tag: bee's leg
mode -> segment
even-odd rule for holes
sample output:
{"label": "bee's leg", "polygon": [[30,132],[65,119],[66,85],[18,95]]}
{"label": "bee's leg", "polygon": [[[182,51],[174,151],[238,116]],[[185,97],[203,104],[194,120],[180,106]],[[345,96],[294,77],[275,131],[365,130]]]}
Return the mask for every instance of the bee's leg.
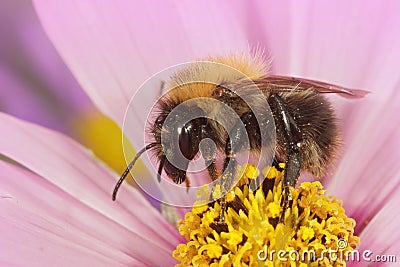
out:
{"label": "bee's leg", "polygon": [[[243,123],[246,127],[246,122],[248,122],[253,115],[253,113],[249,112],[242,115],[239,122],[238,120],[232,129],[229,134],[226,142],[225,151],[226,157],[224,161],[223,171],[223,175],[221,179],[221,186],[224,186],[224,189],[227,190],[232,187],[233,182],[236,174],[237,160],[236,162],[235,154],[240,151],[244,148],[249,147],[248,139],[248,135],[246,129],[242,127]],[[223,196],[220,200],[221,210],[220,223],[224,223],[224,213],[226,209],[226,201]]]}
{"label": "bee's leg", "polygon": [[[208,172],[212,180],[213,181],[218,180],[216,179],[220,178],[220,173],[217,168],[215,162],[215,160],[206,160],[206,164]],[[221,213],[219,221],[219,223],[224,223],[224,213],[226,209],[226,204],[225,197],[222,197],[218,200],[221,207]],[[214,202],[214,189],[213,187],[209,197],[209,200],[213,202]],[[220,180],[220,185],[221,187],[223,186],[222,177]]]}
{"label": "bee's leg", "polygon": [[[231,187],[236,171],[237,162],[231,149],[229,148],[225,150],[226,156],[225,160],[224,161],[223,171],[223,175],[220,180],[220,184],[222,190],[223,186],[225,190]],[[227,206],[226,205],[226,201],[225,196],[222,196],[219,201],[221,208],[221,212],[219,220],[219,224],[224,223],[225,219],[224,217]],[[228,140],[227,144],[231,144],[230,143],[229,137]],[[230,145],[228,146],[231,147]]]}
{"label": "bee's leg", "polygon": [[[214,144],[210,142],[202,142],[199,144],[199,148],[203,157],[205,161],[205,164],[207,167],[208,172],[212,181],[216,181],[219,177],[219,173],[216,166],[215,159],[215,154],[216,150]],[[209,132],[211,131],[207,126],[207,125],[202,124],[201,127],[200,135],[200,139],[203,140],[209,136]]]}
{"label": "bee's leg", "polygon": [[190,186],[190,182],[188,178],[186,178],[185,181],[186,189],[186,193],[190,192],[189,191]]}
{"label": "bee's leg", "polygon": [[214,181],[218,179],[220,174],[219,173],[216,166],[215,160],[209,160],[211,161],[206,161],[206,163],[207,169],[212,181]]}
{"label": "bee's leg", "polygon": [[[209,143],[202,143],[200,146],[200,150],[204,159],[205,159],[205,163],[207,167],[207,169],[212,181],[216,181],[220,176],[221,175],[216,166],[214,155],[215,155],[215,147],[213,146]],[[219,221],[220,225],[224,223],[224,213],[226,209],[226,202],[224,197],[219,198],[219,203],[221,207],[221,213]],[[202,129],[200,134],[202,139],[206,138],[209,134],[206,125],[202,125]],[[214,200],[214,189],[213,187],[209,197],[210,202]],[[223,184],[223,180],[221,177],[220,181],[220,185],[222,189]]]}
{"label": "bee's leg", "polygon": [[285,212],[289,206],[291,198],[290,193],[290,187],[295,187],[297,181],[300,174],[301,164],[301,159],[300,148],[303,140],[302,137],[302,133],[300,129],[297,125],[292,115],[286,107],[284,102],[281,97],[276,94],[274,94],[270,96],[271,102],[272,100],[271,107],[275,115],[275,119],[276,123],[281,125],[286,142],[287,146],[286,165],[284,173],[283,186],[283,196],[281,202],[283,210],[280,218],[280,222],[284,222]]}
{"label": "bee's leg", "polygon": [[[205,164],[207,167],[208,172],[212,181],[216,181],[219,178],[220,174],[216,166],[215,159],[213,158],[213,154],[207,154],[208,150],[200,148],[201,151],[204,159],[205,159]],[[213,198],[213,190],[210,194],[209,199],[210,200],[214,199]]]}

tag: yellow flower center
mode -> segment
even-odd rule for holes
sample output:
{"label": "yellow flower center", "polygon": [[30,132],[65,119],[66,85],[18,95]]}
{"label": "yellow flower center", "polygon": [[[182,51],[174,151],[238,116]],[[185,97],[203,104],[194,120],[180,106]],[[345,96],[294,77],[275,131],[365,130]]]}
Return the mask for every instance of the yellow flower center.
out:
{"label": "yellow flower center", "polygon": [[248,187],[250,179],[254,179],[260,172],[253,165],[248,165],[239,171],[243,176],[235,189],[226,196],[227,208],[224,215],[224,222],[220,223],[221,207],[218,201],[207,205],[195,205],[192,211],[186,214],[184,220],[180,222],[179,232],[186,238],[187,243],[178,245],[172,256],[180,262],[177,266],[327,266],[346,266],[346,258],[359,242],[359,238],[354,235],[355,220],[347,217],[340,201],[332,196],[325,196],[320,182],[304,182],[297,188],[291,190],[292,200],[289,207],[286,211],[284,223],[278,221],[282,210],[281,204],[283,172],[273,167],[261,172],[266,178],[262,186],[253,192]]}
{"label": "yellow flower center", "polygon": [[[115,170],[117,174],[121,174],[126,169],[127,161],[131,160],[136,153],[129,141],[123,134],[121,128],[113,121],[104,115],[94,110],[88,112],[80,117],[78,117],[74,123],[75,132],[78,140],[88,148],[93,151],[94,155],[107,164],[111,169]],[[144,164],[139,160],[135,167],[136,175],[135,179],[148,179],[150,174]],[[127,182],[131,184],[135,184],[135,181],[128,175]],[[121,139],[123,138],[124,147],[121,147]],[[147,182],[144,180],[140,180],[141,184]]]}

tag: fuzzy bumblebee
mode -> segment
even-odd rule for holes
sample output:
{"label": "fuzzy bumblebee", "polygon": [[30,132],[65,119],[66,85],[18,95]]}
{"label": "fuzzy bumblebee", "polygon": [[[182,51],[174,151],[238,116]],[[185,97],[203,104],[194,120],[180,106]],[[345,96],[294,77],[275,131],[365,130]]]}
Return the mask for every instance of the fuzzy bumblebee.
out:
{"label": "fuzzy bumblebee", "polygon": [[[276,162],[286,162],[286,167],[283,180],[283,193],[282,206],[284,210],[289,206],[290,196],[290,188],[295,186],[301,171],[307,171],[318,177],[322,176],[326,168],[332,160],[339,145],[338,129],[333,108],[323,94],[334,93],[347,97],[357,98],[362,96],[367,92],[360,90],[354,90],[314,80],[268,74],[269,63],[258,52],[251,56],[242,54],[225,57],[211,57],[206,60],[214,64],[205,65],[199,62],[177,72],[164,84],[168,92],[157,101],[158,112],[149,130],[154,139],[137,154],[116,185],[113,195],[114,200],[120,185],[141,154],[147,150],[152,150],[158,160],[158,175],[159,179],[164,171],[173,182],[179,184],[185,182],[189,186],[187,171],[189,162],[202,152],[211,181],[219,179],[222,173],[232,174],[236,168],[236,154],[246,148],[255,155],[268,145],[262,142],[262,132],[271,122],[262,110],[265,106],[269,106],[276,129],[276,145],[273,149]],[[217,169],[213,149],[203,148],[199,145],[203,139],[211,139],[215,144],[217,153],[223,154],[225,159],[222,170]],[[224,114],[219,105],[211,105],[204,99],[210,99],[222,103],[235,113],[235,120],[227,116],[219,116],[223,122],[212,119],[215,114]],[[220,70],[220,64],[238,72],[225,72]],[[178,106],[182,109],[178,116],[170,116]],[[200,115],[193,119],[184,121],[185,117],[195,113]],[[180,160],[179,155],[183,156],[187,161]],[[227,130],[224,124],[230,125]],[[244,124],[244,129],[238,126]]]}

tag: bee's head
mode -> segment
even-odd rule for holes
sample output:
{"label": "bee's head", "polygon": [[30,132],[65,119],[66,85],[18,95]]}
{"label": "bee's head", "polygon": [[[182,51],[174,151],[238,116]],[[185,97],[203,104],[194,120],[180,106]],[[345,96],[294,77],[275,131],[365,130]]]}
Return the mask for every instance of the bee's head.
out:
{"label": "bee's head", "polygon": [[156,145],[154,149],[160,162],[158,173],[160,177],[163,169],[170,179],[176,183],[179,184],[186,180],[186,173],[189,163],[199,152],[199,145],[202,139],[206,137],[206,129],[209,121],[204,117],[202,109],[195,106],[179,105],[179,107],[170,112],[167,108],[162,109],[151,128],[151,132],[155,140]]}

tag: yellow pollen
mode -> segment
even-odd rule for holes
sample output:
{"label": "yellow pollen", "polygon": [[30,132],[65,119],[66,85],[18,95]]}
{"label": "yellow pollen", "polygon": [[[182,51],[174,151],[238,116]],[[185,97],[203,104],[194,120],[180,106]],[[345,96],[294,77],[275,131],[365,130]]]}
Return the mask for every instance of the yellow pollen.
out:
{"label": "yellow pollen", "polygon": [[213,199],[218,199],[222,196],[221,187],[220,185],[216,185],[215,188],[215,189],[212,193]]}
{"label": "yellow pollen", "polygon": [[196,201],[194,204],[192,211],[192,213],[196,214],[200,214],[204,212],[209,208],[207,204],[203,204],[206,202],[204,201]]}
{"label": "yellow pollen", "polygon": [[233,201],[235,197],[235,192],[233,191],[231,191],[227,193],[225,197],[225,198],[227,202],[231,202]]}
{"label": "yellow pollen", "polygon": [[280,215],[281,211],[281,206],[279,205],[275,202],[272,202],[268,204],[267,209],[270,213],[269,217],[274,218],[278,217]]}
{"label": "yellow pollen", "polygon": [[277,177],[280,172],[274,167],[272,166],[273,167],[268,167],[263,169],[262,172],[263,176],[268,179],[273,179]]}
{"label": "yellow pollen", "polygon": [[300,229],[301,234],[301,238],[305,241],[305,240],[309,240],[314,237],[314,230],[310,227],[301,226]]}
{"label": "yellow pollen", "polygon": [[218,201],[204,205],[195,205],[192,212],[187,213],[184,220],[180,222],[179,232],[185,237],[187,243],[178,245],[172,256],[180,262],[175,266],[212,266],[216,267],[235,266],[346,266],[345,257],[340,258],[338,253],[330,257],[329,251],[336,250],[345,255],[355,249],[360,239],[354,235],[355,220],[347,217],[340,201],[332,196],[326,196],[320,182],[306,182],[291,191],[291,202],[285,213],[285,218],[283,223],[279,221],[282,210],[281,206],[283,173],[272,167],[268,171],[263,170],[263,176],[270,178],[255,191],[249,190],[249,184],[255,175],[260,173],[255,166],[246,165],[239,168],[242,176],[237,186],[225,196],[227,208],[224,213],[224,221],[220,222],[221,214],[221,207]]}
{"label": "yellow pollen", "polygon": [[241,241],[242,243],[242,233],[239,231],[235,230],[233,231],[228,233],[224,232],[221,232],[221,238],[225,239],[227,240],[227,244],[231,246],[232,247],[236,247]]}
{"label": "yellow pollen", "polygon": [[199,198],[200,200],[200,198],[209,196],[209,192],[210,188],[208,184],[204,184],[204,185],[200,187],[198,191],[196,193],[197,198]]}
{"label": "yellow pollen", "polygon": [[260,173],[260,172],[254,165],[246,164],[246,168],[245,173],[246,177],[250,179],[256,179]]}
{"label": "yellow pollen", "polygon": [[203,254],[203,252],[206,252],[207,256],[211,258],[217,258],[221,257],[222,253],[223,250],[221,246],[217,244],[205,244],[207,245],[203,245],[199,250],[199,254]]}

